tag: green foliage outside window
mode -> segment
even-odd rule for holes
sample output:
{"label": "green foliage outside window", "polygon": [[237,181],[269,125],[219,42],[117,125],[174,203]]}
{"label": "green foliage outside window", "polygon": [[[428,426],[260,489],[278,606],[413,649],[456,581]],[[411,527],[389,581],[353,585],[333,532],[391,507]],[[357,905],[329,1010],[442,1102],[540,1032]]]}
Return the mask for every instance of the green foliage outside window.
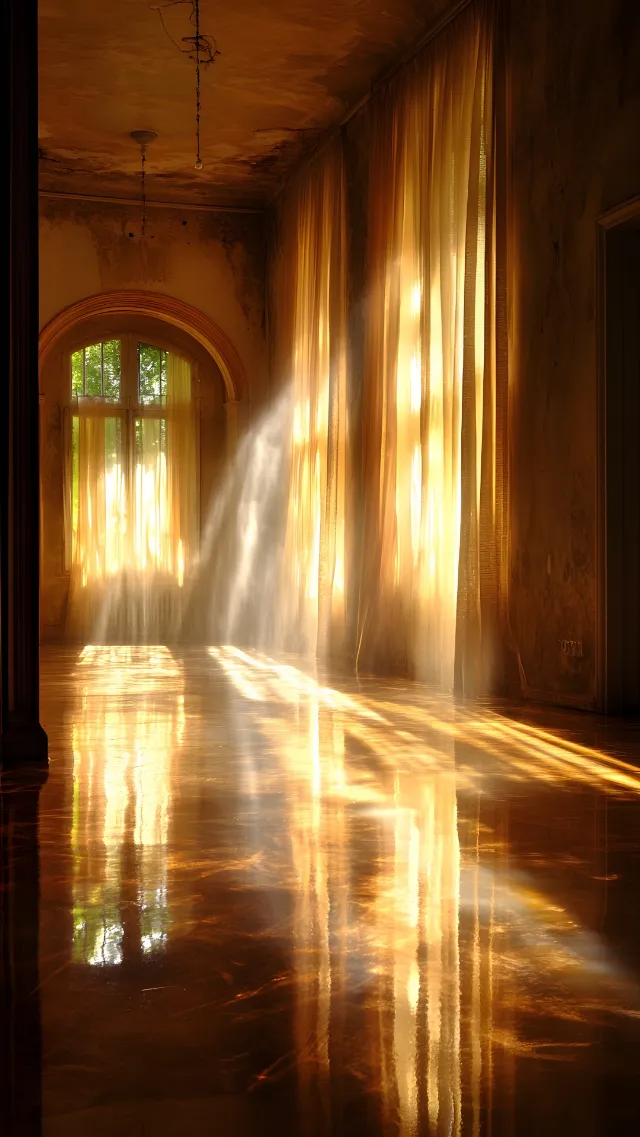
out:
{"label": "green foliage outside window", "polygon": [[166,400],[167,352],[161,349],[148,344],[138,343],[138,352],[139,402],[144,405],[156,404],[161,406]]}
{"label": "green foliage outside window", "polygon": [[119,401],[121,382],[121,360],[119,339],[90,345],[73,353],[71,359],[72,396],[78,398],[103,398],[110,401]]}

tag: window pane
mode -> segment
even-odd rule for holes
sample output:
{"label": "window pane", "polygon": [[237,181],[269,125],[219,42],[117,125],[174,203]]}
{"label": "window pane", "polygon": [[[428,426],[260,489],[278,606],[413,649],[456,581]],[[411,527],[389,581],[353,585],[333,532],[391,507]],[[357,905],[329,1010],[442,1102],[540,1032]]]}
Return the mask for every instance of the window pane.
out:
{"label": "window pane", "polygon": [[120,355],[120,340],[106,341],[103,346],[104,354],[104,395],[107,400],[119,401],[120,395],[121,362]]}
{"label": "window pane", "polygon": [[71,359],[72,385],[72,396],[77,398],[83,396],[83,349],[73,353]]}
{"label": "window pane", "polygon": [[119,401],[121,386],[121,356],[119,339],[91,345],[72,354],[71,361],[72,396],[78,398],[104,398],[110,401]]}
{"label": "window pane", "polygon": [[139,400],[142,405],[159,405],[165,402],[166,388],[167,352],[152,345],[140,343],[138,347],[139,393]]}
{"label": "window pane", "polygon": [[102,387],[101,345],[97,344],[85,348],[86,388],[86,395],[90,397],[98,397],[103,394]]}

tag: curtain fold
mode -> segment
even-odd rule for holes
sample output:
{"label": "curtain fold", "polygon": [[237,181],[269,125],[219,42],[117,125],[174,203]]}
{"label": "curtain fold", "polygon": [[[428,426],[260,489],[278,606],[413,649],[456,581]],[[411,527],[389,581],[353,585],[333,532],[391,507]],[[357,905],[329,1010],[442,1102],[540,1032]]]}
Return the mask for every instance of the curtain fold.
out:
{"label": "curtain fold", "polygon": [[191,397],[191,368],[186,361],[170,354],[167,363],[166,405],[112,413],[105,402],[85,399],[73,416],[69,519],[72,525],[70,590],[65,633],[70,639],[96,643],[167,642],[181,637],[183,617],[185,578],[198,552],[198,517],[196,453],[196,424]]}
{"label": "curtain fold", "polygon": [[344,648],[344,593],[346,440],[346,250],[344,177],[340,144],[330,145],[305,174],[287,189],[280,211],[278,230],[280,253],[275,279],[274,301],[277,371],[284,379],[290,414],[289,492],[279,620],[282,647],[295,651],[330,654]]}
{"label": "curtain fold", "polygon": [[170,352],[167,362],[167,442],[166,446],[167,462],[167,488],[169,513],[168,526],[170,536],[171,568],[180,585],[184,582],[185,567],[193,563],[198,553],[199,511],[197,468],[196,423],[191,391],[191,368],[187,361]]}
{"label": "curtain fold", "polygon": [[487,611],[495,575],[491,549],[495,424],[492,322],[492,183],[490,177],[492,131],[490,24],[477,8],[469,8],[388,86],[370,111],[373,136],[369,198],[368,329],[365,359],[363,454],[365,513],[359,612],[359,662],[365,668],[400,670],[447,686],[476,687],[481,669],[482,608]]}
{"label": "curtain fold", "polygon": [[343,343],[346,326],[346,262],[343,158],[344,130],[285,193],[278,212],[278,268],[275,301],[278,374],[290,378],[293,395],[291,481],[285,558],[289,600],[288,625],[306,629],[290,647],[304,651],[323,646],[332,616],[345,605],[336,587],[337,566],[348,558],[357,614],[356,640],[350,645],[362,670],[408,674],[471,694],[490,686],[505,598],[506,372],[499,340],[504,331],[498,266],[503,255],[502,200],[497,170],[494,39],[497,5],[488,0],[472,4],[370,101],[358,125],[369,142],[368,196],[365,202],[366,244],[365,335],[361,419],[349,427],[349,460],[359,459],[358,526],[344,523],[348,509],[344,415],[337,414],[338,430],[329,429],[331,392],[339,392],[337,407],[346,406]]}

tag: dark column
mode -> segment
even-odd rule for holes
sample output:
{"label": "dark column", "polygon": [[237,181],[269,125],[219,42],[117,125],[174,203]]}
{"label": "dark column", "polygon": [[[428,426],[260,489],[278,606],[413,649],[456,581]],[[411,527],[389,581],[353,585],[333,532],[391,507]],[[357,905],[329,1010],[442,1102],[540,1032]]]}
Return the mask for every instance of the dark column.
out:
{"label": "dark column", "polygon": [[5,182],[4,239],[5,309],[5,364],[1,386],[0,421],[0,553],[2,704],[2,766],[31,761],[44,762],[47,757],[47,737],[39,722],[39,411],[38,388],[38,203],[37,0],[4,0],[2,50],[4,54],[3,79],[5,86],[5,137],[3,175]]}
{"label": "dark column", "polygon": [[38,822],[39,794],[47,775],[46,770],[32,768],[27,771],[13,771],[0,775],[0,958],[0,1132],[17,1137],[40,1137],[42,1118],[41,1028],[39,968],[39,863]]}

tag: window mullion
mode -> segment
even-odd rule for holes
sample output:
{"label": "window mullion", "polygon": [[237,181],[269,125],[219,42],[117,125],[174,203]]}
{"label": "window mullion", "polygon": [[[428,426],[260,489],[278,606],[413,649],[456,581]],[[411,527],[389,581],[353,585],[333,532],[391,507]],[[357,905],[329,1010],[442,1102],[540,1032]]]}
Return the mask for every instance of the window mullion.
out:
{"label": "window mullion", "polygon": [[123,357],[122,361],[123,401],[124,405],[132,408],[138,405],[138,385],[136,339],[130,333],[122,337]]}

